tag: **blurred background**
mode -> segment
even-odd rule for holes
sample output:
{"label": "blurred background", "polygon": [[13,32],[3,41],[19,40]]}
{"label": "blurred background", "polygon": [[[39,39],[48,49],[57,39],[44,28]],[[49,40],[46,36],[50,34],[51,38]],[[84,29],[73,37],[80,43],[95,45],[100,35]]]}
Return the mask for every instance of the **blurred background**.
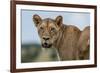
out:
{"label": "blurred background", "polygon": [[83,28],[90,25],[90,13],[84,12],[73,12],[59,11],[55,12],[57,11],[46,11],[30,10],[23,10],[22,8],[21,13],[21,61],[22,63],[33,62],[38,62],[53,61],[57,61],[59,60],[57,54],[56,50],[54,49],[46,49],[44,52],[42,47],[41,49],[41,44],[38,34],[37,30],[33,21],[32,18],[34,14],[38,14],[42,19],[46,18],[50,18],[54,19],[59,15],[61,15],[63,18],[63,23],[67,25],[74,25],[76,26],[81,30],[85,29]]}

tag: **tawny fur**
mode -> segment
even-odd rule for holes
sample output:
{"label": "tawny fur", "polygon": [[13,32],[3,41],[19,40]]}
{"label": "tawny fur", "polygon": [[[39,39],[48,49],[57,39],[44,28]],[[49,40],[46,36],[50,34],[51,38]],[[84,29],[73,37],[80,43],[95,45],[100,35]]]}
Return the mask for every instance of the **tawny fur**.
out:
{"label": "tawny fur", "polygon": [[57,40],[54,45],[54,47],[55,47],[59,50],[59,54],[62,60],[70,60],[79,59],[78,56],[79,58],[78,52],[78,48],[77,43],[79,39],[81,32],[77,27],[70,25],[69,26],[63,25],[60,30],[59,32],[59,36]]}
{"label": "tawny fur", "polygon": [[90,27],[88,26],[86,27],[85,27],[81,34],[81,35],[78,42],[79,52],[80,59],[89,59],[89,55],[90,47]]}

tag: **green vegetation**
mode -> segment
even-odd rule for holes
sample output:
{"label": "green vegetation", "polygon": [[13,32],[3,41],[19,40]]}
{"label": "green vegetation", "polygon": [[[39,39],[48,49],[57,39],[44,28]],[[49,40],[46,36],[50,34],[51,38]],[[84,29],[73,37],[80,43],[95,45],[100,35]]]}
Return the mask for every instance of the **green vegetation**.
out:
{"label": "green vegetation", "polygon": [[39,44],[22,44],[21,49],[21,61],[22,63],[33,62],[39,62],[52,61],[57,61],[58,59],[57,58],[57,54],[56,53],[53,49],[49,49],[45,51],[44,52]]}

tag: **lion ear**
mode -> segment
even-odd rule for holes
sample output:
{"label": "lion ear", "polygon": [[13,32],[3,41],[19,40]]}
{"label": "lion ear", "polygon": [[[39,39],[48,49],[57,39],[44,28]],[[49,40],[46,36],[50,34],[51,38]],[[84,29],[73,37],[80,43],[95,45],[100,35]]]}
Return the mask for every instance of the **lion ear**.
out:
{"label": "lion ear", "polygon": [[63,19],[63,17],[61,16],[57,16],[55,20],[58,26],[61,26]]}
{"label": "lion ear", "polygon": [[42,21],[41,17],[39,15],[35,14],[34,16],[33,14],[33,20],[36,26]]}

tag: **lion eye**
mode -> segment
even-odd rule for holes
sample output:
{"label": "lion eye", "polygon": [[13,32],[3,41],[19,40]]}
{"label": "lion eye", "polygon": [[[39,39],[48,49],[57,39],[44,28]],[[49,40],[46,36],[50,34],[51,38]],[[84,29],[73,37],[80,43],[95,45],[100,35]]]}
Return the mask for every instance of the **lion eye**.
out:
{"label": "lion eye", "polygon": [[52,33],[54,30],[55,32],[55,28],[51,28]]}
{"label": "lion eye", "polygon": [[40,30],[43,30],[43,27],[40,27]]}

